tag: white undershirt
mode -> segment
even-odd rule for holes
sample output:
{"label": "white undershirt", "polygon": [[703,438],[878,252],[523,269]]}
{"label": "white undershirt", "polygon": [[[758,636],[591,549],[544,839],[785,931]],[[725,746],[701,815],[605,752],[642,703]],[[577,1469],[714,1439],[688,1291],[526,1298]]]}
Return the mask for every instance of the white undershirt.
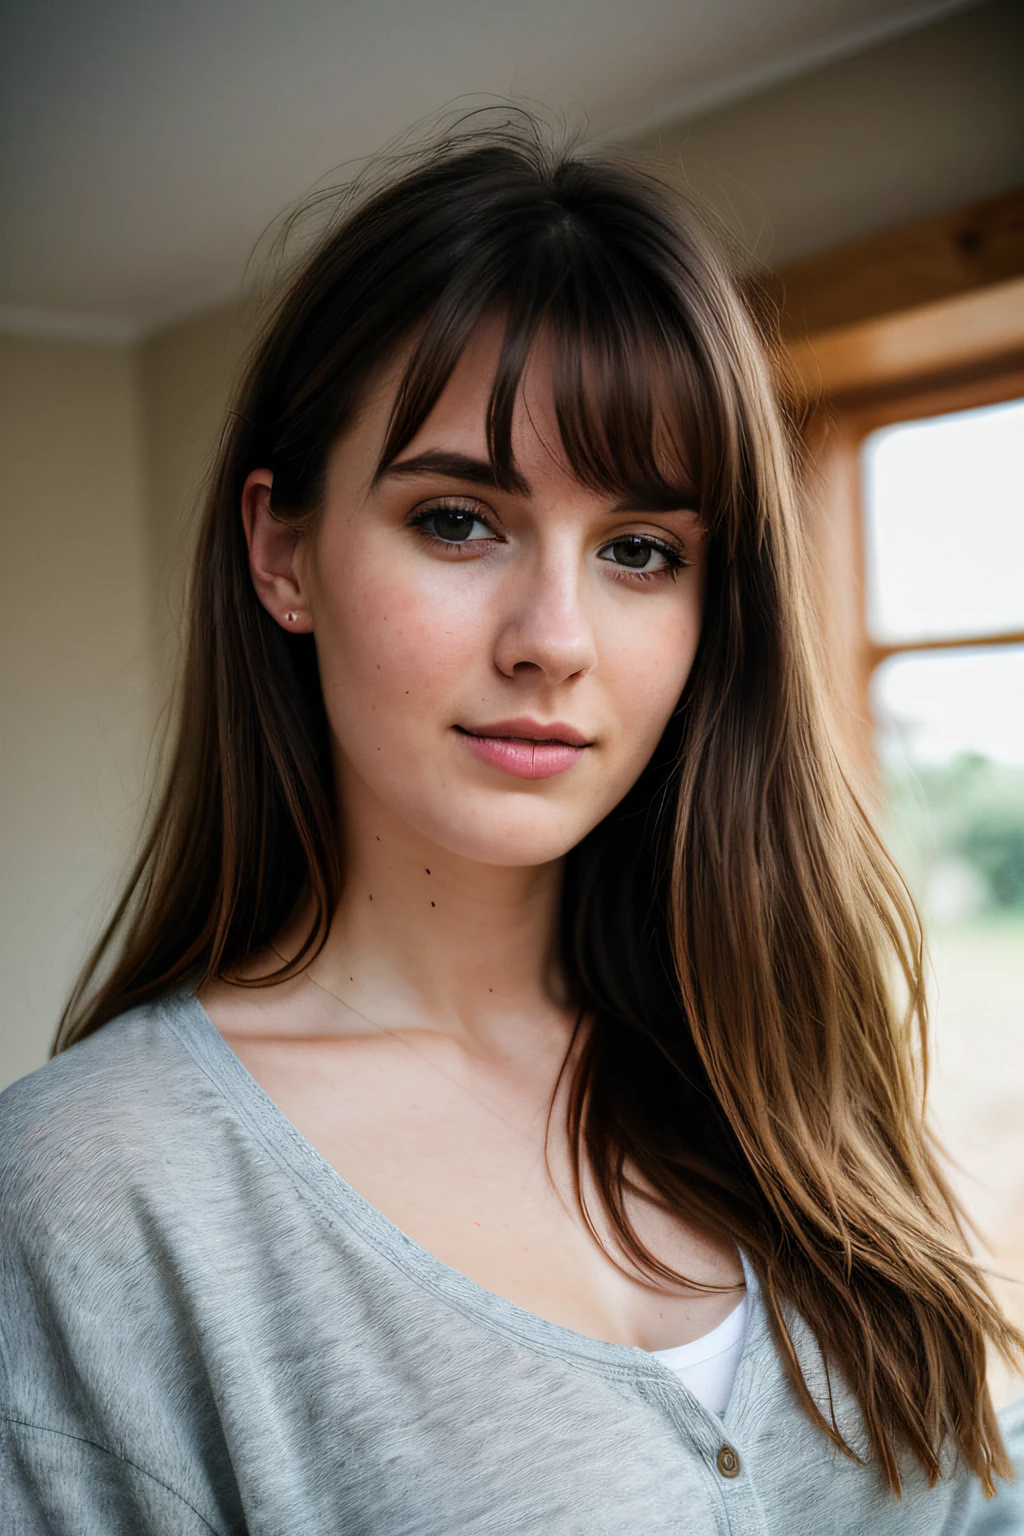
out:
{"label": "white undershirt", "polygon": [[723,1413],[728,1402],[742,1349],[745,1329],[746,1297],[714,1330],[686,1344],[650,1352],[678,1376],[688,1389],[712,1412],[719,1415]]}

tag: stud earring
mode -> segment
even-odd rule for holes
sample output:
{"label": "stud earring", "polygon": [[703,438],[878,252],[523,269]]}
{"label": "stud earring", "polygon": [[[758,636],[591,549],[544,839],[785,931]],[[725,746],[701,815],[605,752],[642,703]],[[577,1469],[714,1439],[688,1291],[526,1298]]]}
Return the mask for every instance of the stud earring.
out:
{"label": "stud earring", "polygon": [[297,619],[297,612],[290,610],[286,614],[286,620],[290,623],[295,623]]}

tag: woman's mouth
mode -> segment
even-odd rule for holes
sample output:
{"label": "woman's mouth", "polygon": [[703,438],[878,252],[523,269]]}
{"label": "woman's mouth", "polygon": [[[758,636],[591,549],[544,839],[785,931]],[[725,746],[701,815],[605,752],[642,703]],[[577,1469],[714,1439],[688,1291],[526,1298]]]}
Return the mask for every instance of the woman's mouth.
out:
{"label": "woman's mouth", "polygon": [[479,760],[516,777],[527,779],[542,779],[565,772],[577,762],[592,743],[576,729],[560,722],[545,725],[531,719],[514,719],[472,728],[456,726],[456,731]]}

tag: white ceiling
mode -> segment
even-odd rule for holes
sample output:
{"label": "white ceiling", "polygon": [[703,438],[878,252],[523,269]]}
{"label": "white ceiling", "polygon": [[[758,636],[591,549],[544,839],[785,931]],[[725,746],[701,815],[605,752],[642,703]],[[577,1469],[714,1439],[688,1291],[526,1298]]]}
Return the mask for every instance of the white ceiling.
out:
{"label": "white ceiling", "polygon": [[274,217],[344,162],[371,152],[403,129],[471,94],[524,95],[588,120],[594,132],[623,135],[699,112],[964,7],[966,0],[503,0],[164,0],[10,0],[0,44],[0,208],[4,232],[0,269],[0,322],[13,329],[129,337],[234,295],[254,245]]}

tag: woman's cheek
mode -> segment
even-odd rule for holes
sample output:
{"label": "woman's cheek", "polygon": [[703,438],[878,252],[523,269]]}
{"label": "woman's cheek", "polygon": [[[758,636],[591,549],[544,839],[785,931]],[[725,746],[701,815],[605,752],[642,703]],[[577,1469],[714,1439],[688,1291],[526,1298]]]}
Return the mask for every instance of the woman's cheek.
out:
{"label": "woman's cheek", "polygon": [[383,729],[388,736],[448,728],[455,705],[451,689],[480,674],[481,651],[486,645],[482,615],[468,592],[452,592],[451,571],[440,572],[448,581],[423,577],[398,581],[393,570],[381,572],[370,568],[357,576],[343,601],[329,614],[324,639],[317,647],[328,652],[320,661],[324,686],[352,726],[360,723],[352,717],[356,712],[368,727]]}
{"label": "woman's cheek", "polygon": [[652,622],[652,614],[637,614],[643,620],[631,634],[621,634],[619,646],[606,654],[605,669],[608,686],[612,688],[625,742],[629,744],[633,770],[638,773],[653,752],[683,692],[697,648],[701,616],[699,603],[689,603],[680,611],[668,614],[659,622]]}

